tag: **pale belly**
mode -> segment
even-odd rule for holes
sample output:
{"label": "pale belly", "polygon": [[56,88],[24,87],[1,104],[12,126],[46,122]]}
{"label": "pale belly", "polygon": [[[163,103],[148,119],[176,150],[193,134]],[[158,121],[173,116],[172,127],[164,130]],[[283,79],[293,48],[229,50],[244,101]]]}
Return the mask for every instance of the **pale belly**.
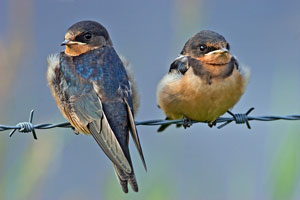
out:
{"label": "pale belly", "polygon": [[187,71],[185,75],[181,78],[177,78],[165,77],[160,83],[158,87],[158,92],[157,96],[158,104],[165,114],[172,119],[177,119],[185,117],[199,121],[212,122],[222,115],[229,109],[233,107],[238,101],[243,93],[248,80],[241,75],[239,71],[235,69],[232,74],[232,75],[224,79],[213,79],[210,85],[199,78],[200,77],[194,75],[191,70]]}

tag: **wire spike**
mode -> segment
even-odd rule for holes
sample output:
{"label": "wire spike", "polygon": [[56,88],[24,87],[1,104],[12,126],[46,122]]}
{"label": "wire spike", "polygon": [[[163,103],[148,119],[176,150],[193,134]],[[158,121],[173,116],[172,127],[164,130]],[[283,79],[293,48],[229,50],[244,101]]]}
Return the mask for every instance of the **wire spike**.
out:
{"label": "wire spike", "polygon": [[29,122],[32,123],[33,119],[34,109],[32,109],[30,113]]}
{"label": "wire spike", "polygon": [[10,132],[9,137],[12,137],[14,133],[15,133],[17,129],[14,129]]}
{"label": "wire spike", "polygon": [[245,113],[247,115],[251,113],[251,112],[256,108],[252,107]]}
{"label": "wire spike", "polygon": [[233,118],[234,116],[234,114],[230,111],[228,109],[227,113],[231,115]]}
{"label": "wire spike", "polygon": [[36,140],[38,139],[36,134],[35,129],[32,129],[33,138]]}
{"label": "wire spike", "polygon": [[224,123],[217,127],[219,129],[223,128],[224,127],[233,121],[228,121]]}

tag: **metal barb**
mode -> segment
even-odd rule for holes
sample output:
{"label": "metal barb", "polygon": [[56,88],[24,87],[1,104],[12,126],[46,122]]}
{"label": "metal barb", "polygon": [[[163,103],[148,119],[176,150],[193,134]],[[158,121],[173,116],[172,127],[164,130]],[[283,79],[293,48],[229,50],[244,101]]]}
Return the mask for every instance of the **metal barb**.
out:
{"label": "metal barb", "polygon": [[[29,122],[31,126],[31,131],[33,135],[33,137],[36,141],[37,140],[37,136],[33,125],[32,124],[33,118],[34,110],[31,110],[29,120]],[[29,130],[28,132],[30,132]]]}
{"label": "metal barb", "polygon": [[34,125],[32,124],[33,118],[34,110],[31,110],[29,118],[29,121],[27,122],[21,122],[16,125],[16,128],[12,129],[14,130],[10,132],[9,137],[13,137],[12,136],[15,132],[17,129],[19,132],[26,133],[32,132],[33,137],[36,141],[37,140],[37,136],[36,134]]}
{"label": "metal barb", "polygon": [[219,129],[220,129],[227,125],[233,121],[235,121],[237,125],[238,124],[242,124],[246,123],[248,129],[252,129],[251,128],[250,124],[248,120],[248,116],[254,109],[254,107],[252,107],[245,113],[241,113],[235,114],[230,111],[228,111],[226,112],[232,116],[232,119],[231,119],[217,127]]}

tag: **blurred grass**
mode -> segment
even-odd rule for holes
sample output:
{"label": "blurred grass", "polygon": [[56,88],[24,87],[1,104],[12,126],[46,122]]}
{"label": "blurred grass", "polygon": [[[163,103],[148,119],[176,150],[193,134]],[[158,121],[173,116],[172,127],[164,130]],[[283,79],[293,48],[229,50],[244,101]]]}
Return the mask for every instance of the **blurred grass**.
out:
{"label": "blurred grass", "polygon": [[289,128],[289,130],[281,132],[288,135],[282,143],[280,147],[279,146],[280,150],[276,156],[273,166],[271,170],[271,182],[272,190],[271,199],[276,200],[280,200],[284,199],[287,200],[292,199],[295,192],[296,187],[299,182],[300,168],[299,143],[300,139],[299,132],[299,126],[294,126]]}
{"label": "blurred grass", "polygon": [[[289,122],[272,129],[271,141],[276,151],[273,155],[274,156],[271,162],[270,177],[269,176],[270,199],[275,200],[286,200],[293,199],[297,187],[299,183],[300,171],[300,158],[299,153],[300,139],[299,122]],[[299,114],[300,110],[299,100],[300,102],[299,85],[299,77],[297,73],[292,70],[288,70],[284,67],[276,69],[274,77],[273,98],[272,110],[276,110],[276,113],[291,114]],[[282,74],[285,74],[288,78],[283,77]],[[291,113],[287,111],[293,111]]]}

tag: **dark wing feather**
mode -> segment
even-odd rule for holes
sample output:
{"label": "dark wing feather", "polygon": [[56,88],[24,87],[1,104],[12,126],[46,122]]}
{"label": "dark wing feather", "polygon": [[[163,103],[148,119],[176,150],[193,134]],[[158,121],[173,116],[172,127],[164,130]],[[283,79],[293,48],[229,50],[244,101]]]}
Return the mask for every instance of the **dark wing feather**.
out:
{"label": "dark wing feather", "polygon": [[103,116],[101,120],[101,123],[99,124],[95,121],[88,124],[88,127],[92,135],[104,152],[110,159],[114,164],[129,174],[133,171],[130,164],[128,160],[124,154],[123,150],[120,145],[114,133],[111,128],[107,119],[104,113],[103,112]]}
{"label": "dark wing feather", "polygon": [[127,173],[131,173],[132,169],[130,164],[127,159],[116,137],[109,124],[105,114],[102,109],[102,104],[95,91],[91,91],[88,93],[83,94],[79,97],[71,97],[70,100],[72,111],[68,113],[71,113],[72,121],[80,126],[81,124],[88,129],[91,134],[97,142],[101,148],[111,161],[123,170],[127,172]]}
{"label": "dark wing feather", "polygon": [[189,68],[188,62],[189,58],[188,56],[178,56],[180,57],[176,58],[170,66],[169,73],[175,71],[181,73],[183,76]]}
{"label": "dark wing feather", "polygon": [[126,104],[129,119],[130,131],[131,135],[138,151],[143,164],[146,171],[147,171],[147,168],[145,160],[143,154],[142,148],[139,140],[138,133],[136,129],[136,127],[132,111],[130,106],[128,102],[127,102],[125,98],[124,100]]}
{"label": "dark wing feather", "polygon": [[69,106],[71,110],[71,113],[75,114],[82,124],[86,125],[96,119],[100,120],[102,116],[102,106],[96,93],[92,91],[90,91],[90,92],[79,95],[74,95],[69,97],[70,104]]}

